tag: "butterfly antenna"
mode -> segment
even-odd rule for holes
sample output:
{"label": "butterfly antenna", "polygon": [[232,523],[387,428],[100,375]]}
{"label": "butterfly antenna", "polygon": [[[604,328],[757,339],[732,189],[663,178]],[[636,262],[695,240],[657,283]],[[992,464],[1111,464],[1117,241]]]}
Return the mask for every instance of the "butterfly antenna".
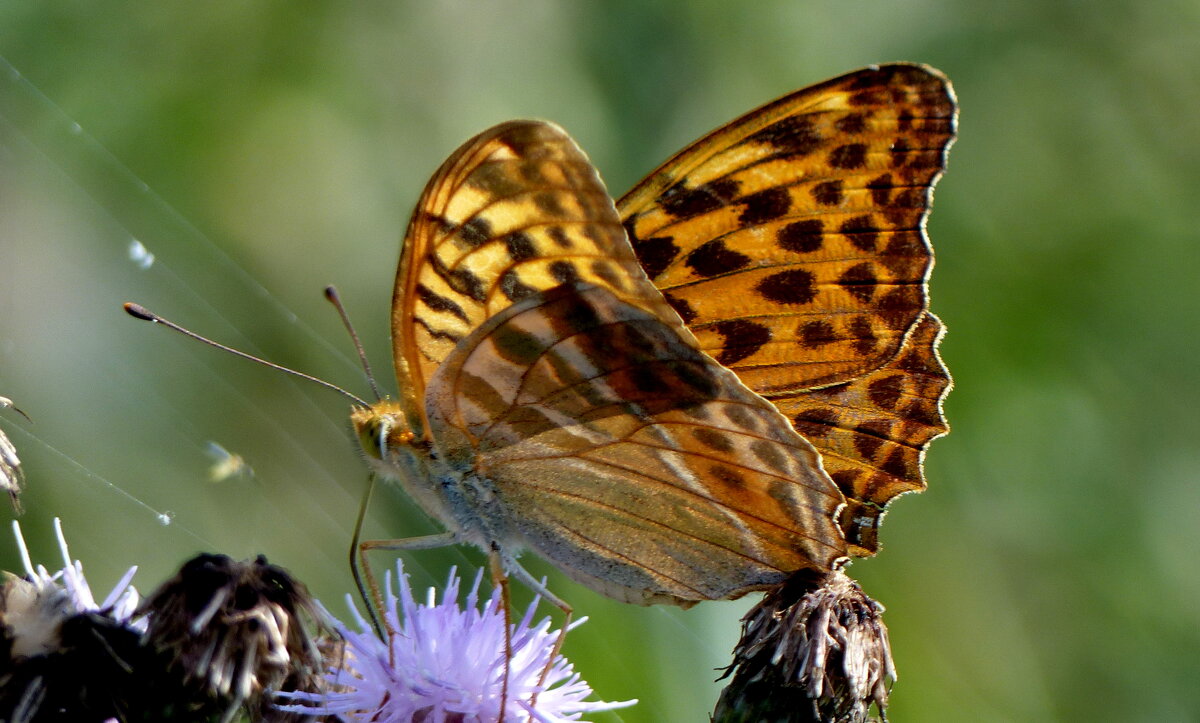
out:
{"label": "butterfly antenna", "polygon": [[377,400],[381,401],[382,397],[363,347],[345,308],[335,287],[331,285],[325,288],[324,292],[327,299],[337,310],[345,327],[351,338],[364,370],[370,386]]}
{"label": "butterfly antenna", "polygon": [[282,372],[302,378],[339,393],[350,399],[356,404],[365,407],[371,406],[368,402],[345,390],[335,385],[310,375],[273,363],[252,355],[224,345],[197,334],[154,313],[135,303],[126,303],[122,306],[126,312],[136,318],[163,325],[188,337],[243,358]]}

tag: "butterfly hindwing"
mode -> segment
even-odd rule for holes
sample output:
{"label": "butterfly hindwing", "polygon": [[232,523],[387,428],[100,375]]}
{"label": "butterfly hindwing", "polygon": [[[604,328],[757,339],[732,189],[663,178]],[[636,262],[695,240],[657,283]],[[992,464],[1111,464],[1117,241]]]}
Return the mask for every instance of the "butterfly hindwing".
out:
{"label": "butterfly hindwing", "polygon": [[680,337],[676,327],[598,287],[577,283],[524,299],[490,319],[456,348],[434,375],[429,389],[427,415],[441,456],[479,481],[491,507],[492,536],[536,551],[585,583],[633,603],[730,598],[781,581],[788,572],[805,567],[827,570],[846,550],[833,516],[843,500],[822,469],[817,452],[788,426],[773,406],[748,391],[735,377]]}
{"label": "butterfly hindwing", "polygon": [[854,555],[869,556],[878,551],[878,527],[888,502],[900,494],[925,490],[922,465],[927,443],[949,431],[940,406],[950,386],[950,377],[936,350],[944,328],[935,315],[925,312],[899,354],[878,370],[851,381],[811,391],[780,396],[771,400],[803,436],[820,450],[823,466],[848,500],[840,515],[840,523]]}

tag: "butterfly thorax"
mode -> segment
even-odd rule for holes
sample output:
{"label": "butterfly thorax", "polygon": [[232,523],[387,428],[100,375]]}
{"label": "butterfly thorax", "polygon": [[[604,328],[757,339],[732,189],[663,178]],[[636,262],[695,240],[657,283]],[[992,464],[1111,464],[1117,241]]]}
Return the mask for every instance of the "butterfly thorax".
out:
{"label": "butterfly thorax", "polygon": [[370,407],[356,408],[351,415],[351,421],[366,457],[374,472],[382,478],[394,481],[432,518],[440,521],[461,540],[489,550],[494,542],[504,547],[514,554],[523,546],[511,539],[506,518],[496,514],[481,516],[480,510],[494,510],[494,490],[490,481],[468,470],[457,468],[439,455],[435,446],[420,429],[414,429],[401,404],[393,400],[383,400]]}
{"label": "butterfly thorax", "polygon": [[384,399],[369,407],[358,407],[351,414],[351,422],[366,458],[375,473],[386,479],[396,481],[425,511],[436,519],[449,522],[454,516],[447,515],[446,502],[436,491],[437,485],[431,485],[426,481],[440,476],[433,445],[426,439],[422,429],[414,429],[401,404],[394,400]]}

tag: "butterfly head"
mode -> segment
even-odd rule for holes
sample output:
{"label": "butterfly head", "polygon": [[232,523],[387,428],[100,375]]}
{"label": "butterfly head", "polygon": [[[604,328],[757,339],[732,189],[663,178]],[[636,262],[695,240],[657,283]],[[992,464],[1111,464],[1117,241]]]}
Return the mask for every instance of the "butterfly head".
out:
{"label": "butterfly head", "polygon": [[356,407],[351,414],[351,421],[361,446],[372,466],[389,466],[393,465],[423,441],[423,435],[413,429],[401,404],[394,400],[384,399],[371,406],[365,407]]}

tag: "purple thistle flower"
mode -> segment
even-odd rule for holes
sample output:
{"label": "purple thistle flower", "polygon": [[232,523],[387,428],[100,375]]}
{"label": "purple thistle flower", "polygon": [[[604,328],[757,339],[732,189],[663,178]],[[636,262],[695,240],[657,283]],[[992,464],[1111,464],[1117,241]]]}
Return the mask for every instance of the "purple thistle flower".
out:
{"label": "purple thistle flower", "polygon": [[[454,723],[490,723],[499,719],[502,703],[505,720],[550,723],[579,720],[581,714],[629,706],[637,701],[611,702],[585,701],[592,691],[563,656],[553,654],[560,632],[551,630],[548,617],[533,625],[536,598],[511,632],[512,659],[506,661],[504,631],[506,620],[498,588],[479,610],[479,588],[483,572],[478,573],[462,607],[457,604],[460,579],[452,568],[440,604],[432,587],[424,605],[416,603],[402,566],[398,563],[399,597],[393,592],[390,571],[385,578],[386,597],[384,615],[389,640],[383,641],[352,604],[351,608],[361,632],[353,632],[339,622],[336,626],[346,642],[343,661],[328,673],[329,693],[280,693],[280,697],[298,702],[280,709],[301,713],[342,716],[346,721]],[[502,693],[506,663],[508,667],[507,701]],[[544,684],[539,685],[539,678],[550,663]]]}

